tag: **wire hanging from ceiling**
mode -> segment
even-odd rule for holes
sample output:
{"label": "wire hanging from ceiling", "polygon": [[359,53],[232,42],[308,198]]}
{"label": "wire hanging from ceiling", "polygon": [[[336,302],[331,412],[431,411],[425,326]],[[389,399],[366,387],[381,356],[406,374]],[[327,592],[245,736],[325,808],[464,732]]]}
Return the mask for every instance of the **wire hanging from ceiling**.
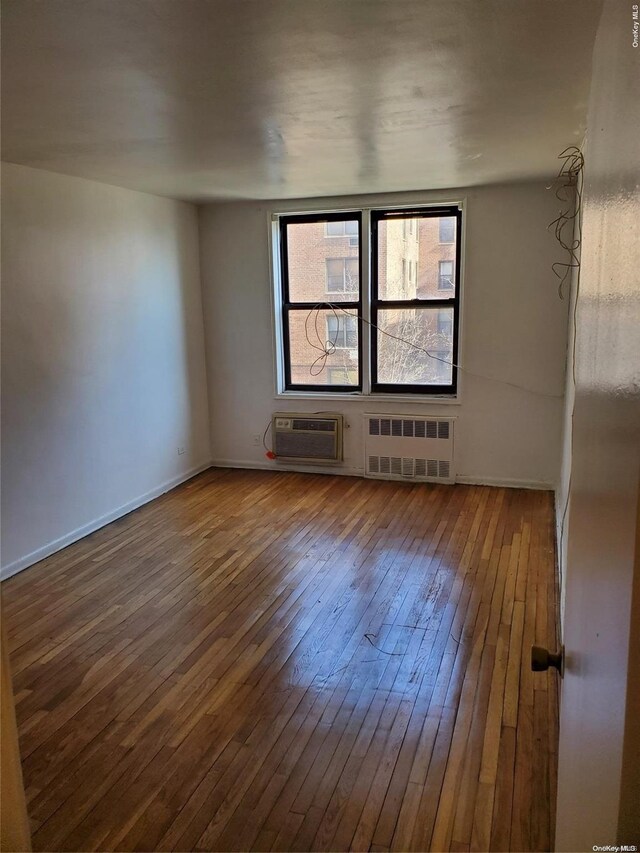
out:
{"label": "wire hanging from ceiling", "polygon": [[574,270],[579,270],[580,264],[579,252],[582,238],[581,228],[582,188],[583,181],[584,157],[582,152],[577,146],[570,146],[557,155],[562,164],[554,181],[548,188],[555,186],[555,196],[564,206],[557,217],[547,227],[554,230],[555,238],[566,254],[566,260],[555,262],[552,266],[553,273],[559,279],[558,292],[560,299],[564,299],[565,284]]}

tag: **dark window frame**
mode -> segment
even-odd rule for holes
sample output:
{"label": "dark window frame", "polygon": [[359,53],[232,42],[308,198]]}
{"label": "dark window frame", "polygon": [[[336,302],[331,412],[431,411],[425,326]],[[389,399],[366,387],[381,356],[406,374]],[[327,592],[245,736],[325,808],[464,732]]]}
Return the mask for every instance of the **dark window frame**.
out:
{"label": "dark window frame", "polygon": [[[363,384],[363,340],[362,327],[363,303],[362,215],[361,210],[315,214],[305,214],[281,216],[279,222],[281,295],[282,301],[281,309],[284,379],[284,390],[321,393],[351,393],[362,392]],[[326,222],[356,220],[358,224],[358,261],[359,275],[358,300],[334,302],[346,310],[355,310],[357,317],[358,347],[358,385],[339,385],[300,383],[293,383],[291,379],[291,356],[289,316],[291,312],[312,311],[316,307],[321,310],[332,310],[331,301],[303,302],[290,301],[287,231],[289,225],[305,223],[325,223],[325,236],[332,237],[326,234]],[[355,235],[340,235],[351,237]]]}
{"label": "dark window frame", "polygon": [[[371,290],[370,311],[372,328],[370,341],[371,359],[371,380],[370,385],[372,393],[401,394],[418,394],[428,396],[457,395],[458,371],[457,367],[459,347],[460,301],[460,266],[462,235],[462,211],[458,206],[446,207],[403,208],[371,210],[370,216],[371,266]],[[454,275],[455,285],[451,296],[440,298],[420,298],[404,300],[387,300],[379,298],[378,243],[378,230],[380,221],[409,217],[422,218],[439,218],[444,216],[455,217],[455,246]],[[423,310],[442,308],[453,308],[452,380],[450,384],[432,384],[382,383],[378,381],[378,317],[380,310],[391,309],[414,308]]]}

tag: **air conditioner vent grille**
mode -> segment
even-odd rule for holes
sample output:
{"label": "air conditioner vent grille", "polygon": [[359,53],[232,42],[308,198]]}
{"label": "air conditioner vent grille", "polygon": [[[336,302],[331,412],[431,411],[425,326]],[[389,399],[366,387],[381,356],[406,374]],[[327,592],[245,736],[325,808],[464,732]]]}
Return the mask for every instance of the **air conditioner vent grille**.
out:
{"label": "air conditioner vent grille", "polygon": [[336,428],[335,424],[335,420],[322,420],[300,419],[292,419],[292,429],[294,430],[331,432],[335,432]]}
{"label": "air conditioner vent grille", "polygon": [[300,413],[275,413],[272,417],[273,450],[277,461],[288,462],[338,463],[342,461],[342,445],[343,423],[342,415],[338,414],[324,417],[306,416]]}

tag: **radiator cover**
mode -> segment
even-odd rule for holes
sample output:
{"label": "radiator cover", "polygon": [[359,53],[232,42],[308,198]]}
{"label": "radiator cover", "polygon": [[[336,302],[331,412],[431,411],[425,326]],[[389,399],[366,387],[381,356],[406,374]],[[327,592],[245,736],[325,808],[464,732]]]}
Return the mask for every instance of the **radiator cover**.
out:
{"label": "radiator cover", "polygon": [[364,470],[367,477],[389,479],[450,483],[455,483],[454,448],[454,428],[455,418],[437,418],[411,415],[388,415],[366,414],[364,418]]}

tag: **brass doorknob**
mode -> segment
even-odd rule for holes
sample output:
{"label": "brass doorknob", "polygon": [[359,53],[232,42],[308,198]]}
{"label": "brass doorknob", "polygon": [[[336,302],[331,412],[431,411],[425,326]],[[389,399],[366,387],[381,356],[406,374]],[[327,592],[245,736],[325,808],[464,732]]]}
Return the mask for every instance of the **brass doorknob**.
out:
{"label": "brass doorknob", "polygon": [[532,646],[531,651],[531,667],[533,671],[545,671],[552,667],[556,668],[562,677],[564,673],[564,647],[561,647],[560,651],[556,653],[549,652],[546,648],[536,646]]}

